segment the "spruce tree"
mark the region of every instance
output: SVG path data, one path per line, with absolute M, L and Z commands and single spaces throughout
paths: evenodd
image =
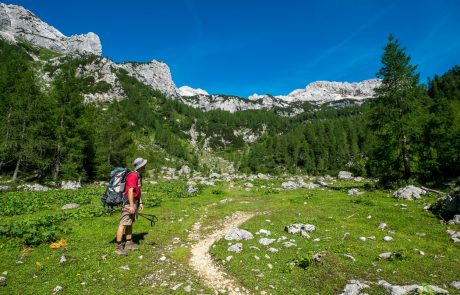
M 382 79 L 382 84 L 375 91 L 377 96 L 372 100 L 369 115 L 369 126 L 373 133 L 374 137 L 371 150 L 371 167 L 377 176 L 393 179 L 409 179 L 413 173 L 417 164 L 416 145 L 421 129 L 420 120 L 424 114 L 423 106 L 425 99 L 424 89 L 419 84 L 419 76 L 416 72 L 416 66 L 409 63 L 411 59 L 400 46 L 399 41 L 390 35 L 381 59 L 382 67 L 376 75 Z

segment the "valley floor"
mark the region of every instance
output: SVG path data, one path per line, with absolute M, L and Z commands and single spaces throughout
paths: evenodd
M 231 294 L 340 294 L 351 279 L 369 287 L 351 294 L 391 294 L 389 284 L 402 286 L 416 284 L 426 288 L 426 294 L 432 294 L 434 285 L 454 294 L 460 293 L 451 283 L 460 280 L 460 245 L 450 240 L 447 229 L 460 231 L 460 227 L 442 223 L 429 211 L 422 208 L 435 201 L 435 196 L 429 195 L 418 201 L 402 201 L 393 199 L 391 191 L 364 190 L 364 182 L 335 182 L 327 188 L 286 190 L 279 190 L 281 180 L 256 180 L 252 181 L 253 187 L 244 186 L 247 181 L 217 182 L 215 186 L 200 187 L 200 192 L 194 195 L 181 194 L 184 182 L 161 182 L 145 186 L 143 195 L 148 206 L 144 212 L 158 216 L 158 222 L 153 226 L 142 217 L 134 227 L 134 237 L 140 246 L 140 252 L 131 252 L 125 258 L 114 255 L 114 237 L 119 217 L 117 212 L 111 215 L 96 213 L 104 187 L 91 187 L 72 192 L 57 190 L 50 192 L 13 192 L 0 195 L 3 208 L 0 237 L 0 276 L 5 278 L 4 285 L 0 286 L 0 294 L 212 294 L 219 292 Z M 56 221 L 55 227 L 44 223 L 37 227 L 35 220 L 63 213 L 59 199 L 66 200 L 69 194 L 79 195 L 82 205 L 69 217 Z M 22 238 L 11 237 L 16 230 L 16 237 L 27 224 L 41 232 L 54 231 L 56 238 L 66 240 L 52 249 L 49 241 L 32 246 L 25 246 L 24 241 L 37 233 L 26 232 Z M 315 225 L 315 230 L 308 233 L 310 238 L 286 232 L 284 227 L 298 223 Z M 253 235 L 252 239 L 236 241 L 222 238 L 234 226 L 246 230 Z M 32 203 L 21 212 L 8 213 L 7 206 L 23 206 L 20 200 L 28 200 L 31 196 L 46 203 Z M 346 192 L 351 188 L 359 188 L 364 194 L 350 197 Z M 240 242 L 241 252 L 230 252 L 229 248 Z M 385 252 L 391 253 L 389 258 L 378 257 Z

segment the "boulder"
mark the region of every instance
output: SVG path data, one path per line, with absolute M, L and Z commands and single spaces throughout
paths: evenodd
M 221 175 L 217 173 L 211 173 L 209 176 L 210 179 L 217 179 L 221 177 Z
M 450 220 L 449 220 L 448 224 L 453 225 L 460 225 L 460 216 L 458 213 L 457 215 L 453 215 L 455 216 Z
M 244 183 L 244 187 L 248 188 L 252 188 L 254 185 L 252 183 L 248 182 L 246 183 Z
M 82 186 L 80 182 L 78 181 L 62 181 L 61 184 L 61 189 L 68 190 L 74 190 L 82 188 Z
M 308 183 L 303 183 L 302 188 L 309 189 L 315 189 L 321 186 L 319 184 L 315 184 L 315 183 L 310 182 Z
M 361 294 L 360 291 L 360 290 L 365 288 L 369 288 L 370 286 L 357 280 L 349 280 L 343 291 L 344 292 L 340 294 L 343 295 L 357 295 Z
M 191 172 L 191 170 L 189 166 L 185 165 L 183 165 L 178 172 L 179 175 L 186 176 L 190 174 Z
M 432 285 L 424 286 L 418 285 L 412 284 L 414 285 L 393 285 L 389 283 L 384 280 L 379 280 L 378 284 L 384 287 L 390 294 L 391 295 L 395 295 L 416 294 L 425 293 L 425 292 L 429 294 L 448 294 L 448 291 Z
M 234 240 L 238 241 L 241 240 L 246 240 L 253 239 L 253 234 L 248 231 L 241 229 L 240 229 L 233 227 L 227 232 L 224 238 L 229 241 Z
M 74 209 L 78 208 L 80 205 L 76 203 L 71 203 L 63 205 L 61 209 L 63 210 L 67 210 Z
M 363 192 L 362 192 L 358 189 L 357 188 L 353 188 L 349 190 L 348 190 L 347 194 L 350 196 L 361 195 L 365 193 Z
M 298 188 L 298 184 L 292 181 L 287 181 L 289 182 L 284 182 L 281 184 L 282 188 L 287 190 L 296 189 Z
M 290 234 L 296 234 L 298 233 L 302 235 L 302 232 L 311 232 L 316 230 L 315 226 L 310 224 L 303 224 L 297 223 L 299 224 L 292 224 L 285 227 L 285 231 L 289 233 Z
M 338 179 L 343 180 L 352 180 L 354 179 L 352 173 L 350 172 L 344 171 L 340 171 L 338 174 Z
M 408 200 L 412 200 L 421 198 L 421 194 L 422 195 L 426 194 L 426 191 L 418 187 L 411 185 L 407 186 L 399 189 L 393 193 L 393 196 L 398 199 Z
M 243 246 L 242 243 L 237 243 L 235 244 L 230 246 L 227 250 L 230 252 L 238 253 L 242 251 L 243 250 Z
M 48 187 L 38 184 L 33 184 L 31 185 L 27 184 L 25 185 L 21 185 L 17 187 L 17 189 L 31 191 L 48 191 L 49 189 Z
M 4 192 L 11 191 L 11 187 L 9 186 L 0 186 L 0 192 Z
M 196 193 L 200 192 L 198 191 L 200 190 L 196 187 L 191 185 L 191 187 L 190 185 L 187 189 L 187 193 L 191 194 Z

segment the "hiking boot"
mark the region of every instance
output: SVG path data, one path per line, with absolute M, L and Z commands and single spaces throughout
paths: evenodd
M 123 245 L 121 244 L 117 245 L 117 246 L 115 250 L 115 253 L 119 256 L 126 256 L 129 254 L 123 249 Z
M 139 251 L 139 247 L 132 241 L 127 241 L 125 244 L 125 250 L 138 251 Z

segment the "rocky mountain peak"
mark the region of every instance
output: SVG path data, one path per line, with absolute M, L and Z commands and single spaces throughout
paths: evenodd
M 15 43 L 22 38 L 36 45 L 64 54 L 92 54 L 101 55 L 102 51 L 102 46 L 99 38 L 96 34 L 92 33 L 67 37 L 58 30 L 42 21 L 38 18 L 30 11 L 20 6 L 0 3 L 0 37 Z

